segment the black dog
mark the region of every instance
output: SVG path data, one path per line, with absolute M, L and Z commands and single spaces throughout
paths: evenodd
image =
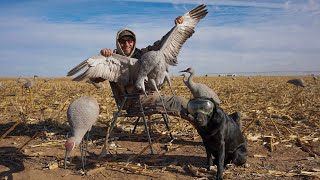
M 246 162 L 247 158 L 247 148 L 245 140 L 241 132 L 240 123 L 240 114 L 236 112 L 230 115 L 230 116 L 225 113 L 212 99 L 202 98 L 196 98 L 189 101 L 188 106 L 188 111 L 194 118 L 196 128 L 198 132 L 202 138 L 206 151 L 207 155 L 207 163 L 208 167 L 213 165 L 217 165 L 217 179 L 223 179 L 223 171 L 225 166 L 229 163 L 233 163 L 238 166 L 242 165 Z M 213 160 L 212 155 L 216 158 Z

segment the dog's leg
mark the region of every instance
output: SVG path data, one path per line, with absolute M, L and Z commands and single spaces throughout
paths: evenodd
M 205 148 L 207 156 L 207 163 L 206 163 L 208 171 L 210 168 L 210 166 L 214 165 L 213 164 L 213 160 L 211 151 L 209 147 L 211 147 L 206 143 L 204 143 Z
M 217 160 L 218 161 L 217 168 L 217 174 L 216 179 L 220 180 L 223 179 L 224 162 L 225 156 L 225 141 L 223 137 L 225 136 L 223 134 L 219 134 L 220 138 L 221 138 L 221 142 L 220 142 Z
M 235 151 L 233 155 L 233 159 L 232 161 L 235 165 L 240 166 L 246 163 L 247 157 L 247 149 L 245 144 L 241 144 L 239 148 Z

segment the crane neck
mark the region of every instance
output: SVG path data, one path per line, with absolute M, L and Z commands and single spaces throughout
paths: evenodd
M 190 77 L 189 75 L 187 82 L 188 80 L 189 85 L 192 86 L 195 84 L 193 81 L 194 72 L 190 72 Z

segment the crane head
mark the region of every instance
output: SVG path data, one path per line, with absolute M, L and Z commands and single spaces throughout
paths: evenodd
M 190 67 L 186 69 L 179 72 L 185 72 L 192 73 L 193 71 L 194 70 Z
M 137 89 L 142 90 L 145 95 L 148 95 L 146 94 L 145 85 L 145 81 L 147 81 L 147 77 L 145 78 L 143 78 L 137 79 L 136 84 L 135 84 Z
M 66 150 L 64 165 L 66 169 L 66 165 L 67 159 L 69 156 L 70 152 L 74 149 L 76 145 L 75 142 L 75 138 L 73 137 L 69 137 L 71 138 L 68 138 L 65 144 Z

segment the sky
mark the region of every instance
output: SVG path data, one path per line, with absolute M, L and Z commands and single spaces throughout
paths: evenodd
M 174 19 L 200 4 L 207 4 L 208 15 L 199 22 L 192 37 L 183 46 L 178 56 L 178 65 L 169 67 L 169 72 L 174 75 L 179 75 L 178 71 L 193 67 L 198 75 L 249 72 L 313 71 L 320 72 L 320 0 L 130 0 L 124 1 L 116 0 L 112 1 L 102 0 L 18 0 L 0 0 L 0 57 L 0 77 L 31 77 L 35 75 L 42 77 L 65 77 L 68 71 L 81 62 L 89 57 L 99 53 L 102 48 L 115 48 L 116 31 L 126 27 L 134 31 L 137 36 L 137 48 L 143 48 L 158 40 L 174 26 Z

